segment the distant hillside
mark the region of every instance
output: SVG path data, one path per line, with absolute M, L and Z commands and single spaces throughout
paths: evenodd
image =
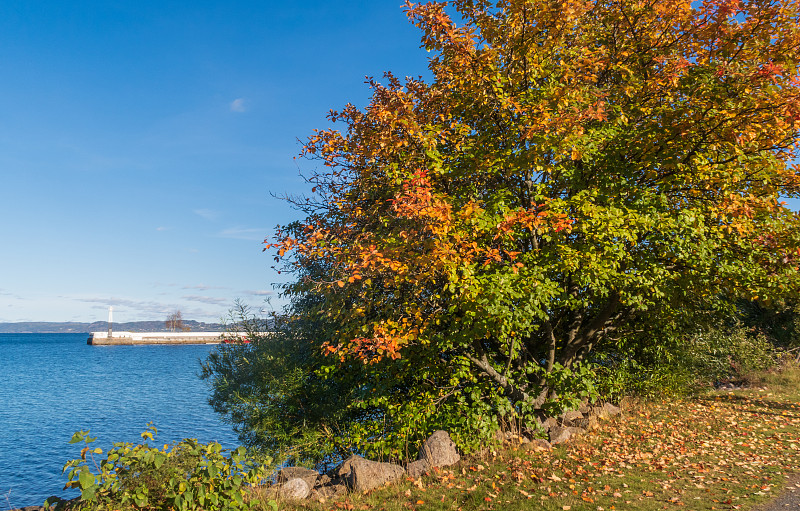
M 0 333 L 87 333 L 95 331 L 106 331 L 108 326 L 106 321 L 89 323 L 69 322 L 32 322 L 0 323 Z M 165 321 L 146 321 L 122 323 L 116 323 L 112 325 L 115 331 L 151 332 L 166 331 Z M 205 323 L 192 320 L 186 320 L 182 323 L 192 331 L 221 331 L 225 329 L 224 325 L 216 323 Z

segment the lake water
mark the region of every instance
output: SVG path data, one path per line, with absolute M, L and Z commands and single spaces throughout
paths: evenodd
M 141 443 L 140 434 L 151 420 L 158 429 L 155 446 L 187 438 L 196 438 L 202 442 L 219 441 L 226 449 L 237 445 L 236 437 L 229 425 L 223 424 L 207 403 L 209 390 L 205 382 L 198 377 L 200 362 L 216 346 L 210 345 L 157 346 L 90 346 L 86 344 L 87 334 L 0 334 L 0 510 L 31 505 L 40 505 L 50 494 L 69 498 L 78 494 L 76 490 L 62 491 L 66 478 L 61 469 L 68 460 L 79 457 L 81 444 L 67 444 L 74 431 L 90 429 L 104 451 L 115 441 Z

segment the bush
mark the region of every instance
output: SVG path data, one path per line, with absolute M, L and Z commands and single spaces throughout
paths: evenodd
M 349 446 L 343 424 L 357 421 L 362 413 L 347 408 L 353 393 L 359 391 L 359 385 L 351 383 L 347 373 L 332 374 L 323 372 L 324 360 L 315 339 L 326 338 L 324 323 L 298 322 L 276 314 L 271 321 L 269 334 L 246 305 L 238 304 L 231 316 L 228 327 L 235 334 L 228 343 L 222 344 L 203 361 L 201 377 L 208 380 L 212 392 L 209 401 L 216 412 L 232 425 L 242 443 L 254 454 L 262 454 L 274 460 L 274 464 L 313 465 L 327 459 L 332 461 L 349 455 Z M 242 342 L 238 334 L 246 334 L 246 342 Z
M 644 331 L 637 336 L 629 335 L 616 340 L 601 347 L 596 354 L 596 374 L 598 391 L 606 399 L 617 401 L 624 396 L 635 396 L 645 398 L 684 395 L 692 389 L 693 377 L 690 370 L 681 360 L 679 355 L 682 349 L 681 334 L 675 328 L 661 327 Z
M 686 325 L 675 325 L 668 327 L 655 325 L 642 333 L 642 339 L 632 340 L 625 338 L 599 349 L 596 359 L 597 385 L 601 395 L 614 401 L 628 394 L 646 398 L 684 395 L 710 385 L 733 381 L 748 381 L 753 374 L 773 367 L 778 360 L 779 348 L 760 330 L 742 325 L 737 315 L 709 315 L 690 328 Z
M 716 383 L 728 381 L 747 381 L 753 373 L 766 370 L 775 365 L 778 351 L 763 333 L 745 328 L 741 324 L 737 323 L 729 327 L 721 327 L 693 336 L 687 344 L 683 362 L 692 369 L 699 381 L 706 383 Z
M 756 329 L 761 332 L 775 345 L 785 348 L 795 348 L 800 346 L 800 300 L 794 299 L 765 304 L 755 301 L 741 301 L 737 306 L 744 325 Z
M 70 443 L 84 442 L 80 458 L 67 462 L 64 467 L 69 479 L 66 488 L 77 488 L 82 492 L 77 505 L 80 509 L 86 506 L 117 509 L 130 508 L 149 510 L 238 510 L 251 508 L 253 502 L 248 499 L 248 487 L 258 484 L 264 479 L 264 470 L 247 458 L 245 450 L 242 446 L 226 455 L 219 443 L 202 444 L 193 439 L 187 439 L 162 449 L 151 447 L 146 444 L 115 443 L 98 466 L 94 455 L 101 455 L 103 451 L 90 445 L 96 438 L 90 437 L 87 430 L 74 433 Z M 44 505 L 55 505 L 57 509 L 65 508 L 68 501 L 52 497 Z M 153 440 L 157 429 L 150 427 L 142 435 L 143 439 Z M 98 472 L 93 474 L 90 462 Z

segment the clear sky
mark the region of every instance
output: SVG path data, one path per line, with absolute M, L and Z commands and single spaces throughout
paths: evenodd
M 370 95 L 364 76 L 379 76 L 388 69 L 400 76 L 426 74 L 428 53 L 420 49 L 417 30 L 407 22 L 400 0 L 279 2 L 270 0 L 158 0 L 3 0 L 0 4 L 0 218 L 0 322 L 105 320 L 112 304 L 115 321 L 158 320 L 178 308 L 186 319 L 218 321 L 238 298 L 260 309 L 278 276 L 270 268 L 272 261 L 260 248 L 275 226 L 299 216 L 269 193 L 297 193 L 307 190 L 298 169 L 310 170 L 312 163 L 292 160 L 314 128 L 326 128 L 325 113 L 351 102 L 363 107 Z
M 299 216 L 271 194 L 298 193 L 308 190 L 298 172 L 314 165 L 293 160 L 312 129 L 326 127 L 325 114 L 350 102 L 363 107 L 370 95 L 363 78 L 390 70 L 399 76 L 426 74 L 428 53 L 420 49 L 418 32 L 404 17 L 400 0 L 308 0 L 300 3 L 265 0 L 74 0 L 3 0 L 0 4 L 0 247 L 0 322 L 105 320 L 108 306 L 114 305 L 116 321 L 159 320 L 178 308 L 186 319 L 217 321 L 238 298 L 260 309 L 280 277 L 271 270 L 272 259 L 260 249 L 274 227 Z

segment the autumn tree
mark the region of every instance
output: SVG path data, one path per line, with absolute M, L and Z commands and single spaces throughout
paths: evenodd
M 351 405 L 366 411 L 352 427 L 386 452 L 398 453 L 402 445 L 438 427 L 449 427 L 463 445 L 470 431 L 492 431 L 499 416 L 532 422 L 534 413 L 589 389 L 580 377 L 597 345 L 628 336 L 654 343 L 640 332 L 659 324 L 692 323 L 693 314 L 739 298 L 764 302 L 797 294 L 800 256 L 800 218 L 779 200 L 800 195 L 800 169 L 795 162 L 800 124 L 800 7 L 796 0 L 619 0 L 457 1 L 406 5 L 407 16 L 422 31 L 422 45 L 432 52 L 429 81 L 385 75 L 383 83 L 371 80 L 372 99 L 363 111 L 351 105 L 330 114 L 330 121 L 343 127 L 317 131 L 306 144 L 303 154 L 320 165 L 310 176 L 312 196 L 294 203 L 307 215 L 303 221 L 283 227 L 267 242 L 284 268 L 299 275 L 284 291 L 305 306 L 298 312 L 330 325 L 323 339 L 308 337 L 326 356 L 317 373 L 350 376 L 362 392 Z
M 166 328 L 170 331 L 182 331 L 184 327 L 183 322 L 182 314 L 180 310 L 176 310 L 167 316 L 165 323 Z

